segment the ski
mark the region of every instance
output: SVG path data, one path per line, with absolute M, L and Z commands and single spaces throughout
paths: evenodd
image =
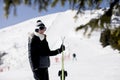
M 64 53 L 62 48 L 62 80 L 64 80 Z M 62 40 L 62 46 L 64 43 L 65 36 Z

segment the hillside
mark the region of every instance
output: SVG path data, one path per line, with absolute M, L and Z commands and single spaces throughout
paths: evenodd
M 91 38 L 87 38 L 86 36 L 83 36 L 83 31 L 75 32 L 75 28 L 80 25 L 83 24 L 87 23 L 91 18 L 95 17 L 99 14 L 103 14 L 102 13 L 101 11 L 96 11 L 92 12 L 93 14 L 89 11 L 86 11 L 85 14 L 80 14 L 78 15 L 79 19 L 77 20 L 76 21 L 73 17 L 75 16 L 76 11 L 74 11 L 68 10 L 68 11 L 52 14 L 44 16 L 31 19 L 15 25 L 10 26 L 6 28 L 0 30 L 0 38 L 1 36 L 0 43 L 0 51 L 4 51 L 8 53 L 7 55 L 3 57 L 3 60 L 4 64 L 0 66 L 1 67 L 3 67 L 8 70 L 6 70 L 0 74 L 0 80 L 9 80 L 7 79 L 16 80 L 34 80 L 32 74 L 29 63 L 28 56 L 28 48 L 27 50 L 28 37 L 30 34 L 34 32 L 36 26 L 36 22 L 39 18 L 46 25 L 47 29 L 46 33 L 47 35 L 47 39 L 49 43 L 50 49 L 53 50 L 57 48 L 61 45 L 62 38 L 65 37 L 65 39 L 64 43 L 66 47 L 66 51 L 64 53 L 67 58 L 65 60 L 65 69 L 68 71 L 69 75 L 67 79 L 65 80 L 72 80 L 70 79 L 77 80 L 119 80 L 120 78 L 119 74 L 120 70 L 120 61 L 120 56 L 117 51 L 112 50 L 109 46 L 105 48 L 102 48 L 101 44 L 99 42 L 99 31 L 93 33 Z M 57 75 L 58 70 L 61 68 L 61 55 L 57 55 L 59 56 L 51 57 L 51 66 L 49 70 L 50 72 L 50 80 L 54 80 L 59 79 Z M 72 54 L 74 53 L 78 54 L 77 55 L 77 61 L 73 61 L 72 58 Z M 59 60 L 58 62 L 54 62 L 56 57 L 60 59 Z M 16 77 L 13 76 L 17 75 L 16 76 Z

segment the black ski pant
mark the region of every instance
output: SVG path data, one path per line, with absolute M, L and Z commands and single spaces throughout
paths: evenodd
M 39 68 L 33 72 L 34 74 L 34 76 L 35 80 L 49 80 L 48 68 Z

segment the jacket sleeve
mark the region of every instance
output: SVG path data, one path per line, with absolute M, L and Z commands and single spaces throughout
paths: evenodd
M 42 50 L 43 52 L 42 51 L 40 55 L 43 56 L 54 56 L 60 53 L 59 49 L 54 50 L 50 50 L 48 42 L 47 41 L 45 37 L 45 41 L 46 41 L 44 45 L 41 46 L 45 46 L 45 49 Z
M 48 56 L 53 56 L 59 54 L 59 52 L 60 54 L 59 49 L 54 50 L 50 51 L 50 55 Z
M 48 52 L 46 52 L 48 56 L 54 56 L 60 53 L 59 49 L 54 50 L 50 50 L 48 43 L 47 41 L 47 46 L 45 46 L 49 49 L 44 50 Z
M 39 38 L 38 37 L 34 37 L 32 40 L 31 44 L 32 48 L 32 49 L 34 53 L 33 55 L 42 56 L 53 56 L 59 54 L 59 49 L 54 50 L 50 50 L 47 40 L 44 44 L 41 44 Z
M 47 44 L 49 52 L 48 51 L 49 56 L 54 56 L 61 53 L 60 50 L 60 48 L 54 50 L 50 50 L 48 42 L 47 43 Z

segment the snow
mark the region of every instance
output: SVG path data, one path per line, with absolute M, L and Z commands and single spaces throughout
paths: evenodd
M 63 37 L 65 37 L 65 39 L 64 43 L 66 47 L 66 50 L 64 51 L 65 59 L 65 70 L 67 70 L 68 74 L 68 75 L 65 80 L 120 80 L 120 75 L 119 77 L 120 69 L 120 55 L 118 51 L 116 50 L 111 49 L 110 45 L 109 47 L 103 48 L 99 42 L 99 39 L 100 35 L 99 31 L 92 34 L 91 38 L 86 38 L 86 36 L 83 36 L 83 31 L 75 32 L 76 25 L 77 26 L 78 26 L 87 22 L 92 18 L 96 17 L 98 13 L 99 14 L 101 14 L 104 12 L 99 11 L 92 14 L 88 11 L 85 12 L 85 14 L 79 14 L 78 17 L 79 17 L 76 21 L 73 17 L 75 16 L 76 12 L 77 11 L 73 11 L 69 10 L 68 11 L 52 14 L 44 16 L 31 19 L 15 25 L 10 26 L 6 28 L 0 30 L 0 35 L 1 39 L 0 40 L 0 51 L 4 51 L 8 53 L 7 55 L 3 57 L 4 63 L 4 64 L 0 66 L 1 69 L 2 67 L 4 71 L 0 73 L 0 80 L 34 80 L 32 71 L 31 70 L 28 58 L 27 46 L 28 36 L 34 31 L 36 24 L 37 19 L 41 19 L 46 26 L 47 28 L 46 35 L 47 33 L 47 38 L 51 50 L 59 48 L 62 42 Z M 51 65 L 49 68 L 49 72 L 50 80 L 60 80 L 60 77 L 58 77 L 58 72 L 61 68 L 61 54 L 50 58 L 51 60 Z M 73 60 L 72 54 L 76 52 L 77 58 L 77 60 Z M 57 58 L 59 59 L 56 63 L 55 59 Z

